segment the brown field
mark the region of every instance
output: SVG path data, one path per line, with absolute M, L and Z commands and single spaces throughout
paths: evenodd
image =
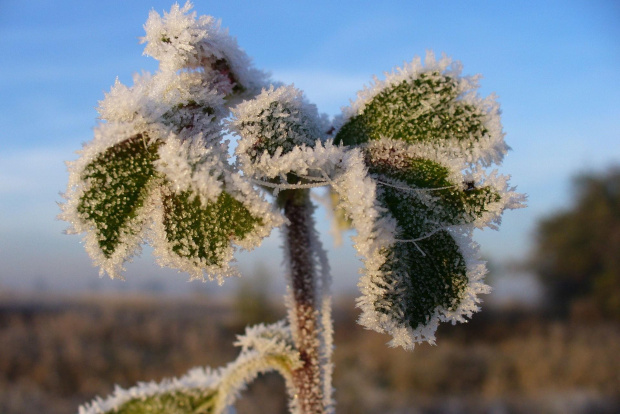
M 335 393 L 338 413 L 498 413 L 620 413 L 620 327 L 616 324 L 601 322 L 564 323 L 549 321 L 528 312 L 481 312 L 467 325 L 440 327 L 437 346 L 421 346 L 411 353 L 385 347 L 388 337 L 364 330 L 354 323 L 356 315 L 352 300 L 341 299 L 336 307 Z M 84 296 L 76 298 L 0 298 L 0 413 L 76 413 L 79 405 L 97 395 L 108 395 L 116 384 L 126 387 L 143 380 L 159 380 L 167 376 L 177 376 L 198 365 L 220 366 L 233 359 L 237 351 L 231 344 L 251 317 L 232 304 L 205 295 L 182 299 L 125 296 Z M 251 385 L 237 404 L 238 413 L 286 413 L 286 404 L 282 381 L 275 374 L 262 377 Z

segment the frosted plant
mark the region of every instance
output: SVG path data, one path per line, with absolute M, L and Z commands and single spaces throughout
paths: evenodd
M 294 87 L 275 83 L 251 65 L 250 59 L 213 17 L 196 17 L 189 2 L 162 15 L 152 12 L 146 22 L 145 53 L 161 61 L 157 73 L 136 76 L 131 88 L 116 82 L 99 106 L 101 120 L 90 143 L 84 146 L 77 161 L 69 163 L 70 179 L 60 217 L 69 222 L 73 233 L 83 233 L 86 249 L 103 274 L 122 279 L 123 265 L 139 252 L 143 242 L 152 244 L 159 264 L 185 271 L 195 279 L 217 279 L 220 283 L 239 271 L 232 265 L 235 248 L 255 248 L 276 226 L 283 229 L 288 282 L 286 322 L 250 328 L 238 340 L 241 351 L 237 360 L 218 370 L 196 368 L 181 378 L 137 385 L 81 407 L 79 413 L 222 413 L 230 411 L 241 389 L 261 372 L 277 371 L 286 379 L 291 413 L 334 413 L 331 379 L 332 328 L 329 263 L 315 230 L 310 190 L 326 186 L 340 226 L 354 228 L 353 242 L 364 264 L 359 284 L 360 325 L 391 335 L 390 345 L 412 350 L 417 342 L 433 342 L 439 322 L 463 322 L 479 309 L 479 295 L 490 290 L 484 283 L 485 264 L 479 260 L 472 233 L 475 228 L 498 227 L 503 210 L 521 207 L 525 198 L 508 185 L 508 178 L 486 169 L 501 162 L 507 150 L 495 98 L 476 95 L 478 77 L 462 77 L 459 64 L 446 57 L 437 59 L 430 53 L 366 87 L 333 123 Z M 229 156 L 229 135 L 237 138 L 234 163 Z

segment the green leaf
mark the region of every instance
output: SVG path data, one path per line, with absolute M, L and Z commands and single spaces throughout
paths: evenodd
M 381 269 L 384 274 L 383 279 L 377 279 L 376 283 L 384 292 L 376 297 L 374 304 L 376 312 L 387 314 L 401 325 L 408 326 L 415 330 L 427 324 L 436 313 L 439 307 L 452 311 L 456 310 L 464 296 L 468 283 L 466 263 L 455 241 L 447 231 L 441 231 L 415 243 L 397 243 L 386 251 L 387 259 Z
M 263 224 L 261 218 L 253 216 L 242 202 L 238 201 L 225 191 L 222 191 L 216 200 L 203 205 L 200 199 L 190 190 L 178 194 L 171 191 L 163 191 L 164 225 L 168 245 L 172 252 L 196 266 L 223 266 L 228 259 L 226 257 L 233 241 L 241 240 L 258 226 Z
M 175 391 L 159 394 L 151 396 L 133 399 L 112 410 L 107 411 L 106 414 L 172 414 L 209 414 L 214 413 L 217 391 L 208 389 L 204 390 L 198 389 L 189 389 L 191 390 Z
M 434 318 L 449 312 L 456 312 L 465 297 L 469 282 L 466 261 L 456 241 L 445 228 L 449 226 L 466 224 L 473 221 L 486 211 L 488 204 L 499 200 L 499 195 L 488 187 L 475 188 L 472 184 L 455 184 L 449 180 L 449 168 L 431 160 L 410 158 L 397 169 L 385 163 L 372 162 L 369 171 L 384 181 L 390 178 L 409 186 L 409 190 L 387 186 L 381 188 L 378 197 L 380 204 L 387 209 L 398 224 L 396 237 L 398 241 L 384 250 L 386 260 L 379 270 L 383 274 L 382 278 L 375 278 L 374 283 L 380 288 L 373 304 L 376 312 L 387 315 L 400 326 L 406 326 L 419 332 Z
M 491 203 L 499 201 L 500 196 L 493 188 L 486 186 L 478 187 L 472 182 L 453 183 L 450 179 L 450 172 L 448 168 L 437 162 L 422 158 L 400 157 L 399 166 L 390 165 L 388 160 L 380 160 L 367 157 L 369 172 L 382 181 L 389 182 L 393 180 L 406 185 L 405 189 L 386 186 L 383 189 L 382 201 L 397 220 L 406 233 L 417 235 L 412 239 L 422 236 L 421 232 L 429 232 L 424 223 L 434 223 L 434 226 L 456 225 L 470 223 L 479 217 L 487 210 L 487 206 Z
M 471 232 L 475 227 L 494 226 L 504 208 L 518 208 L 520 198 L 507 185 L 506 177 L 499 177 L 494 173 L 487 175 L 479 168 L 500 162 L 508 148 L 504 143 L 499 120 L 499 107 L 492 96 L 484 99 L 476 95 L 477 77 L 460 77 L 459 65 L 444 57 L 438 62 L 430 52 L 423 63 L 418 59 L 358 94 L 358 98 L 345 112 L 334 139 L 335 144 L 356 147 L 364 157 L 364 164 L 376 187 L 373 207 L 353 193 L 349 200 L 360 205 L 347 205 L 358 233 L 355 246 L 364 255 L 365 270 L 359 285 L 363 293 L 357 304 L 363 310 L 359 322 L 370 329 L 393 335 L 392 345 L 412 349 L 417 342 L 432 341 L 439 322 L 463 320 L 477 310 L 477 295 L 489 291 L 483 282 L 484 266 L 478 259 L 476 245 L 471 243 Z M 371 232 L 364 217 L 371 217 L 374 221 Z M 356 211 L 360 208 L 369 209 L 363 216 Z
M 483 114 L 479 108 L 459 100 L 459 94 L 457 82 L 454 78 L 437 72 L 419 74 L 417 78 L 405 80 L 395 85 L 391 85 L 379 93 L 367 103 L 361 114 L 354 116 L 345 123 L 335 137 L 335 143 L 342 143 L 346 145 L 357 145 L 373 140 L 378 140 L 383 137 L 411 142 L 439 142 L 443 140 L 467 141 L 471 146 L 488 132 L 483 123 Z
M 86 166 L 82 174 L 82 178 L 87 184 L 86 189 L 81 196 L 77 207 L 77 211 L 81 218 L 93 225 L 97 234 L 99 246 L 105 257 L 110 258 L 122 242 L 125 235 L 133 235 L 139 231 L 141 217 L 140 212 L 152 188 L 151 183 L 156 176 L 153 162 L 158 158 L 157 150 L 160 143 L 156 141 L 150 141 L 146 134 L 138 134 L 111 147 L 102 153 Z
M 303 146 L 314 147 L 317 140 L 324 138 L 322 121 L 315 106 L 308 103 L 303 96 L 302 92 L 292 86 L 282 86 L 277 88 L 264 89 L 259 96 L 252 100 L 248 100 L 238 105 L 233 111 L 233 118 L 229 125 L 236 134 L 240 136 L 236 152 L 242 164 L 246 166 L 251 165 L 266 154 L 272 157 L 277 154 L 284 155 Z M 284 175 L 290 171 L 283 171 Z

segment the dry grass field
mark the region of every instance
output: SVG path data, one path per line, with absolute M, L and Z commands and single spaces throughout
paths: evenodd
M 411 353 L 385 347 L 387 337 L 364 330 L 354 323 L 356 315 L 352 300 L 342 299 L 337 304 L 334 316 L 336 327 L 335 384 L 338 413 L 487 413 L 500 414 L 523 413 L 620 413 L 620 326 L 603 322 L 563 323 L 545 320 L 534 314 L 523 312 L 481 312 L 467 325 L 440 327 L 437 346 L 421 346 Z M 97 395 L 108 395 L 116 384 L 127 388 L 138 381 L 181 375 L 194 365 L 220 366 L 233 359 L 237 352 L 232 343 L 250 317 L 228 302 L 205 295 L 181 299 L 119 295 L 69 298 L 29 297 L 0 297 L 0 413 L 76 413 L 79 405 Z M 286 413 L 286 404 L 282 381 L 275 375 L 266 375 L 250 386 L 236 406 L 238 413 Z

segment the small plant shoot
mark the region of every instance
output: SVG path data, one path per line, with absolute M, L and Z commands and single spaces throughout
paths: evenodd
M 142 383 L 80 406 L 79 413 L 230 413 L 241 390 L 259 374 L 275 370 L 286 379 L 291 414 L 335 413 L 331 377 L 332 327 L 329 265 L 315 228 L 310 191 L 326 187 L 341 228 L 352 227 L 354 245 L 362 262 L 358 303 L 360 325 L 389 336 L 389 345 L 412 351 L 416 343 L 433 342 L 439 322 L 464 322 L 479 309 L 479 296 L 491 290 L 484 282 L 485 266 L 471 237 L 475 228 L 498 227 L 504 210 L 522 207 L 525 198 L 509 185 L 508 178 L 488 168 L 500 164 L 507 151 L 496 98 L 477 95 L 478 77 L 462 76 L 460 63 L 431 53 L 370 82 L 335 120 L 320 114 L 299 89 L 278 83 L 253 67 L 250 60 L 216 18 L 196 15 L 189 2 L 161 15 L 152 11 L 145 25 L 145 53 L 160 61 L 157 73 L 136 75 L 131 87 L 117 81 L 99 104 L 100 122 L 76 161 L 68 163 L 70 177 L 61 214 L 73 233 L 84 234 L 85 247 L 102 274 L 123 279 L 124 265 L 147 243 L 152 245 L 159 264 L 187 272 L 192 279 L 223 281 L 236 273 L 233 254 L 237 248 L 253 249 L 276 228 L 282 228 L 288 287 L 286 321 L 250 327 L 238 339 L 239 357 L 220 369 L 196 368 L 182 377 L 157 383 Z M 234 160 L 229 154 L 229 137 L 236 139 Z

